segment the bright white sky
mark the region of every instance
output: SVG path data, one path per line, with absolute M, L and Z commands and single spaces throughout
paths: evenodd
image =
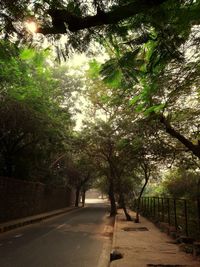
M 108 55 L 107 55 L 99 44 L 95 44 L 96 45 L 93 45 L 94 49 L 93 56 L 89 57 L 86 54 L 82 53 L 74 53 L 66 62 L 62 62 L 62 65 L 66 65 L 70 67 L 71 67 L 70 70 L 69 74 L 72 75 L 78 73 L 76 72 L 80 72 L 80 74 L 84 73 L 88 68 L 89 67 L 88 62 L 94 58 L 98 61 L 102 63 L 107 59 L 108 59 Z M 86 107 L 88 103 L 87 102 L 86 98 L 83 97 L 85 96 L 79 96 L 76 103 L 75 104 L 75 108 L 81 110 L 81 113 L 77 113 L 74 117 L 76 124 L 75 130 L 80 130 L 82 125 L 82 121 L 86 118 Z M 42 46 L 44 49 L 53 47 L 51 48 L 55 51 L 52 44 L 48 41 L 48 39 L 43 36 L 42 37 L 42 42 L 43 40 Z M 62 35 L 60 39 L 57 44 L 59 47 L 59 45 L 64 46 L 68 41 L 68 39 L 66 35 Z M 36 33 L 32 32 L 33 36 L 33 40 L 34 39 L 36 43 L 41 43 L 41 35 Z
M 103 63 L 108 57 L 105 53 L 103 54 L 101 48 L 101 53 L 102 54 L 98 53 L 98 56 L 89 57 L 84 54 L 80 54 L 76 53 L 65 63 L 62 64 L 66 64 L 71 67 L 71 71 L 69 73 L 72 75 L 78 73 L 76 72 L 80 72 L 80 74 L 84 72 L 88 69 L 89 66 L 88 63 L 90 60 L 95 58 L 98 61 Z M 76 113 L 76 115 L 74 117 L 76 124 L 75 130 L 77 131 L 81 129 L 82 123 L 83 120 L 86 119 L 86 111 L 88 104 L 87 100 L 86 99 L 83 95 L 79 95 L 75 104 L 75 108 L 81 110 L 81 113 Z

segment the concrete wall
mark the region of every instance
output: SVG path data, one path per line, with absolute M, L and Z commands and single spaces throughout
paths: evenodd
M 74 195 L 69 188 L 63 187 L 58 187 L 47 185 L 41 183 L 29 182 L 24 181 L 10 178 L 0 177 L 0 223 L 15 219 L 33 215 L 66 207 L 71 205 L 74 200 Z

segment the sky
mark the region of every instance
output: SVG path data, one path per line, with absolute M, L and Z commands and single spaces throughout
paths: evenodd
M 107 58 L 108 60 L 108 56 L 100 45 L 96 43 L 93 47 L 93 56 L 89 56 L 84 53 L 74 53 L 69 56 L 66 60 L 61 62 L 62 65 L 66 65 L 70 67 L 70 70 L 68 74 L 73 75 L 73 74 L 77 74 L 79 72 L 81 74 L 85 72 L 89 67 L 89 61 L 95 58 L 97 61 L 102 63 L 106 61 Z M 46 37 L 37 33 L 34 33 L 35 29 L 35 27 L 34 23 L 30 25 L 28 22 L 28 27 L 32 28 L 31 34 L 33 34 L 33 38 L 35 42 L 40 44 L 41 46 L 41 40 L 43 41 L 42 44 L 42 48 L 46 49 L 47 48 L 53 49 L 52 50 L 54 55 L 56 56 L 55 42 L 57 42 L 58 47 L 64 47 L 66 43 L 67 45 L 68 39 L 67 35 L 62 35 L 60 39 L 56 41 L 54 41 L 54 45 L 52 45 Z M 86 110 L 88 103 L 86 98 L 82 95 L 78 95 L 77 98 L 74 109 L 78 109 L 82 112 L 80 113 L 76 113 L 73 117 L 76 123 L 75 130 L 79 131 L 80 129 L 81 131 L 82 121 L 87 118 L 86 117 Z
M 85 54 L 82 54 L 76 53 L 65 63 L 69 66 L 71 66 L 71 70 L 69 73 L 72 75 L 78 73 L 76 72 L 84 73 L 89 67 L 88 62 L 89 64 L 89 61 L 95 58 L 98 61 L 102 63 L 106 61 L 105 60 L 109 57 L 105 54 L 102 54 L 97 56 L 89 57 Z M 76 113 L 74 116 L 74 118 L 76 122 L 75 130 L 77 131 L 81 130 L 82 122 L 83 120 L 87 118 L 86 110 L 89 103 L 87 101 L 86 97 L 83 96 L 85 95 L 80 94 L 82 95 L 78 95 L 77 100 L 75 104 L 75 108 L 79 109 L 82 112 L 80 113 Z

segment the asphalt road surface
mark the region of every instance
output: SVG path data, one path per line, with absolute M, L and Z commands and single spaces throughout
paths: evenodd
M 99 203 L 97 204 L 87 204 L 87 207 L 72 211 L 64 215 L 60 215 L 45 221 L 14 230 L 0 235 L 0 266 L 3 267 L 102 267 L 106 267 L 108 262 L 110 250 L 112 227 L 111 219 L 108 216 L 108 205 L 105 203 Z

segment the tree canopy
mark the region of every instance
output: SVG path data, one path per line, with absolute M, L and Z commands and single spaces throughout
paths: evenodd
M 0 14 L 1 18 L 2 34 L 8 37 L 14 33 L 21 37 L 25 35 L 26 31 L 24 24 L 25 21 L 33 21 L 37 22 L 37 32 L 46 35 L 57 35 L 68 34 L 67 47 L 72 46 L 82 50 L 88 48 L 88 43 L 92 40 L 103 41 L 106 36 L 115 35 L 119 36 L 123 39 L 129 37 L 129 43 L 140 42 L 146 43 L 152 36 L 149 35 L 149 30 L 153 28 L 159 31 L 162 36 L 172 44 L 176 48 L 187 38 L 193 25 L 199 25 L 199 17 L 200 5 L 198 1 L 192 0 L 179 0 L 175 1 L 169 0 L 127 0 L 129 1 L 114 0 L 106 1 L 102 0 L 84 1 L 80 0 L 74 1 L 68 0 L 64 1 L 50 0 L 42 1 L 38 0 L 31 3 L 25 0 L 16 0 L 14 6 L 11 1 L 1 1 L 0 6 L 2 10 Z
M 48 170 L 54 153 L 59 153 L 59 151 L 65 149 L 66 138 L 71 135 L 73 124 L 70 108 L 71 102 L 67 100 L 75 89 L 72 85 L 72 77 L 65 75 L 65 85 L 63 85 L 62 79 L 57 79 L 59 71 L 64 72 L 57 66 L 51 67 L 47 62 L 49 51 L 39 51 L 25 47 L 20 49 L 16 45 L 6 41 L 1 41 L 0 67 L 1 87 L 0 85 L 1 94 L 0 123 L 1 121 L 0 134 L 0 140 L 1 146 L 0 150 L 1 162 L 1 174 L 8 176 L 20 176 L 28 179 L 29 176 L 39 175 L 40 170 L 46 167 Z M 27 174 L 24 166 L 24 173 L 17 174 L 18 166 L 24 161 L 27 166 L 32 166 Z M 38 173 L 34 174 L 35 169 L 38 169 Z M 68 73 L 66 68 L 65 73 Z
M 111 215 L 116 213 L 115 199 L 120 202 L 128 219 L 126 207 L 127 201 L 130 194 L 141 197 L 148 182 L 163 168 L 175 168 L 174 175 L 176 179 L 169 180 L 165 187 L 168 192 L 175 195 L 172 186 L 193 176 L 196 184 L 198 174 L 194 174 L 199 168 L 198 161 L 200 157 L 199 117 L 200 55 L 199 51 L 200 37 L 199 33 L 200 25 L 200 2 L 195 0 L 109 0 L 75 1 L 39 0 L 33 1 L 17 0 L 14 5 L 9 1 L 1 1 L 0 23 L 1 27 L 0 56 L 0 99 L 1 103 L 0 112 L 0 142 L 1 172 L 5 175 L 17 174 L 21 164 L 26 161 L 26 166 L 34 166 L 44 179 L 50 180 L 49 176 L 70 183 L 77 191 L 77 196 L 89 186 L 93 176 L 103 179 L 99 182 L 111 199 Z M 108 57 L 103 64 L 94 59 L 90 63 L 83 80 L 69 74 L 69 68 L 48 63 L 49 50 L 30 48 L 30 44 L 38 46 L 37 36 L 47 38 L 49 43 L 60 44 L 60 54 L 65 58 L 70 51 L 88 51 L 93 52 L 95 44 L 98 43 L 98 53 L 102 48 Z M 85 123 L 78 135 L 73 128 L 72 110 L 74 110 L 74 102 L 75 90 L 79 95 L 83 94 L 89 104 Z M 34 27 L 35 34 L 30 33 L 26 27 L 28 23 L 36 23 Z M 30 167 L 25 175 L 31 176 L 36 175 Z M 183 195 L 181 189 L 177 187 L 177 192 Z M 182 170 L 186 170 L 188 175 L 184 175 Z

